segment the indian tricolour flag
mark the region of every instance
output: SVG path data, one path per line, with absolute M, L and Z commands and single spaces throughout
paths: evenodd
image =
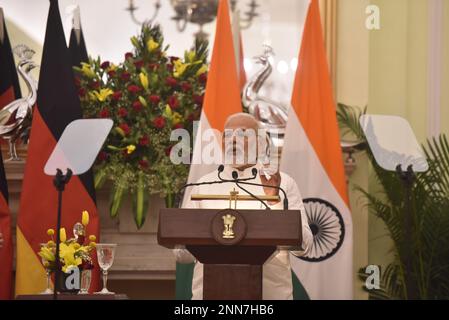
M 213 152 L 221 152 L 221 141 L 219 135 L 223 132 L 226 119 L 231 115 L 242 111 L 242 104 L 240 95 L 239 82 L 230 17 L 228 0 L 220 0 L 217 17 L 215 38 L 202 111 L 200 122 L 197 130 L 193 153 L 192 164 L 190 168 L 188 183 L 192 183 L 197 182 L 200 178 L 206 174 L 216 170 L 221 162 L 221 155 Z M 177 264 L 176 277 L 176 295 L 177 299 L 190 299 L 192 294 L 191 287 L 193 269 L 193 265 L 187 265 Z M 210 129 L 216 129 L 216 135 L 210 135 Z M 187 189 L 185 195 L 189 194 Z M 209 153 L 208 150 L 214 151 Z
M 311 299 L 353 299 L 352 223 L 340 144 L 336 113 L 324 44 L 318 4 L 318 0 L 310 0 L 308 5 L 292 99 L 281 163 L 281 170 L 292 176 L 299 186 L 314 237 L 313 245 L 310 251 L 303 257 L 290 256 L 292 268 Z

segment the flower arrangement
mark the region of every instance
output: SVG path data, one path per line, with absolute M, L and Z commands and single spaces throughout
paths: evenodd
M 96 242 L 95 244 L 96 239 L 95 235 L 90 235 L 86 240 L 86 230 L 89 223 L 89 215 L 87 211 L 83 211 L 82 216 L 82 222 L 74 224 L 74 238 L 67 239 L 67 234 L 65 228 L 60 228 L 60 264 L 64 273 L 66 273 L 73 267 L 79 268 L 84 270 L 93 269 L 94 266 L 91 254 L 95 248 Z M 38 254 L 42 259 L 44 267 L 51 272 L 56 271 L 56 260 L 55 256 L 56 250 L 56 245 L 54 237 L 55 233 L 54 229 L 47 229 L 47 235 L 51 238 L 48 242 L 42 245 Z
M 169 206 L 173 205 L 173 196 L 186 181 L 189 168 L 185 165 L 175 165 L 170 160 L 170 151 L 177 141 L 170 141 L 171 130 L 183 128 L 192 133 L 194 121 L 200 117 L 207 77 L 208 66 L 206 62 L 208 51 L 206 42 L 197 41 L 191 50 L 186 51 L 183 58 L 168 56 L 160 26 L 143 26 L 140 36 L 130 38 L 135 51 L 125 54 L 125 61 L 118 65 L 98 59 L 85 63 L 79 68 L 75 68 L 78 91 L 85 118 L 111 118 L 114 122 L 114 127 L 97 159 L 95 166 L 95 187 L 99 188 L 108 180 L 112 181 L 110 212 L 111 217 L 116 217 L 125 194 L 131 194 L 135 221 L 138 228 L 143 226 L 147 212 L 149 196 L 155 194 L 165 197 Z

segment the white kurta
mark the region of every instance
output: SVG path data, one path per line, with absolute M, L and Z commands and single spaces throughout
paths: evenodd
M 291 300 L 293 297 L 293 293 L 291 271 L 288 251 L 278 251 L 263 265 L 263 300 Z M 305 250 L 301 252 L 295 252 L 296 255 L 306 252 L 312 243 L 313 237 L 308 224 L 301 196 L 296 183 L 290 176 L 281 172 L 281 187 L 286 191 L 289 202 L 289 209 L 294 210 L 301 210 L 303 237 L 302 248 Z M 191 263 L 196 262 L 193 275 L 192 292 L 194 301 L 203 299 L 203 265 L 197 261 L 187 250 L 178 249 L 174 251 L 176 258 L 179 263 Z M 186 192 L 189 200 L 191 194 L 227 194 L 235 188 L 241 194 L 246 194 L 233 183 L 222 183 L 224 184 L 206 185 L 193 187 Z M 197 202 L 188 200 L 186 204 L 185 208 L 224 209 L 229 207 L 229 201 L 203 201 Z M 260 202 L 252 201 L 238 202 L 237 209 L 264 209 L 264 207 Z M 201 178 L 199 182 L 215 181 L 218 180 L 217 171 L 214 171 Z M 255 186 L 243 186 L 255 195 L 264 195 L 263 187 Z M 225 179 L 232 179 L 232 171 L 236 170 L 227 166 L 221 176 Z M 239 173 L 239 178 L 246 178 L 252 176 L 251 167 Z M 269 207 L 274 210 L 283 210 L 283 202 L 281 202 Z M 260 184 L 261 181 L 258 175 L 257 178 L 252 182 Z M 276 212 L 272 212 L 269 214 L 276 214 Z M 282 201 L 282 193 L 280 193 Z

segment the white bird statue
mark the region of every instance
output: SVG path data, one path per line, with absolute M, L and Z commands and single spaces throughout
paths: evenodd
M 32 70 L 39 66 L 31 60 L 35 53 L 36 52 L 24 45 L 18 45 L 12 50 L 19 58 L 18 67 L 17 67 L 19 75 L 23 78 L 27 86 L 28 92 L 27 96 L 16 100 L 4 107 L 0 112 L 0 136 L 7 140 L 8 140 L 10 157 L 7 161 L 17 161 L 22 160 L 17 156 L 16 143 L 20 138 L 25 145 L 28 141 L 28 138 L 31 125 L 32 113 L 32 109 L 36 102 L 37 98 L 37 83 L 30 74 L 31 70 Z
M 242 99 L 243 105 L 247 108 L 249 113 L 255 116 L 262 128 L 264 128 L 271 137 L 276 146 L 282 147 L 282 144 L 288 117 L 288 107 L 284 106 L 280 103 L 269 99 L 260 95 L 259 92 L 265 82 L 271 74 L 273 69 L 270 59 L 274 53 L 272 48 L 268 45 L 264 45 L 265 50 L 263 54 L 255 57 L 256 63 L 262 65 L 262 69 L 255 74 L 248 82 L 243 89 Z

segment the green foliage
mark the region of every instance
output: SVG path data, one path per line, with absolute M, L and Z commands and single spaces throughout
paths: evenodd
M 371 152 L 368 147 L 367 155 L 375 173 L 375 178 L 383 190 L 378 194 L 373 194 L 359 187 L 355 187 L 367 198 L 370 212 L 383 221 L 393 242 L 394 260 L 382 271 L 381 290 L 375 291 L 369 291 L 371 299 L 407 299 L 406 279 L 410 280 L 418 290 L 417 295 L 419 299 L 449 299 L 449 145 L 445 134 L 437 138 L 429 139 L 423 147 L 429 164 L 429 171 L 416 174 L 416 181 L 413 187 L 411 244 L 405 241 L 404 232 L 404 215 L 405 197 L 402 184 L 396 173 L 385 171 L 377 165 Z M 366 110 L 362 111 L 358 108 L 339 104 L 338 109 L 338 120 L 343 133 L 351 136 L 359 141 L 367 142 L 359 123 L 359 118 Z M 408 253 L 411 249 L 412 271 L 409 275 L 406 271 L 405 264 Z M 359 274 L 361 279 L 366 279 L 362 270 Z

